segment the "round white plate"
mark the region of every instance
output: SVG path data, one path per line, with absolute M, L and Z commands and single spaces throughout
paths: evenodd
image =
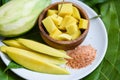
M 95 19 L 90 21 L 90 29 L 87 36 L 85 40 L 81 45 L 89 45 L 89 44 L 93 46 L 97 51 L 97 54 L 95 59 L 92 64 L 84 68 L 80 69 L 71 69 L 67 68 L 67 69 L 70 73 L 70 75 L 57 75 L 47 74 L 35 72 L 22 68 L 18 69 L 11 69 L 13 72 L 25 79 L 30 80 L 77 80 L 82 78 L 86 76 L 92 72 L 92 71 L 96 69 L 99 64 L 100 64 L 104 57 L 106 52 L 107 48 L 108 41 L 107 34 L 105 27 L 101 19 L 99 18 Z M 85 9 L 88 14 L 89 18 L 93 17 L 97 15 L 92 9 L 83 3 L 79 1 L 75 0 L 65 0 L 68 1 L 73 2 L 79 5 L 84 9 Z M 1 53 L 0 54 L 2 59 L 5 64 L 8 65 L 10 61 L 10 60 L 5 54 Z M 55 2 L 62 1 L 60 0 L 53 0 L 52 2 L 54 3 Z M 3 44 L 0 40 L 0 45 L 4 45 Z M 3 39 L 1 38 L 0 38 L 1 41 Z

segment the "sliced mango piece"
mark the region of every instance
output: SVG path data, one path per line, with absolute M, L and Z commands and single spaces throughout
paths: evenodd
M 72 36 L 72 40 L 73 40 L 79 37 L 81 33 L 79 29 L 78 28 L 77 24 L 76 23 L 72 23 L 74 24 L 71 24 L 68 26 L 66 28 L 67 33 Z
M 58 29 L 57 29 L 52 33 L 50 34 L 50 38 L 51 37 L 54 39 L 58 40 L 58 35 L 62 34 L 62 32 Z
M 19 48 L 29 50 L 28 48 L 17 42 L 17 40 L 13 39 L 9 39 L 11 40 L 3 40 L 2 42 L 7 45 L 10 46 Z
M 46 45 L 32 40 L 19 38 L 19 39 L 16 40 L 28 48 L 34 51 L 38 52 L 52 56 L 57 57 L 66 58 L 70 58 L 68 55 L 56 49 Z
M 81 18 L 79 24 L 79 29 L 87 29 L 88 25 L 88 20 Z
M 54 14 L 57 14 L 59 12 L 56 10 L 48 10 L 47 12 L 47 16 L 50 16 Z
M 79 10 L 75 7 L 73 5 L 73 12 L 72 16 L 77 19 L 80 20 L 81 17 L 80 16 Z
M 58 28 L 61 30 L 65 30 L 67 28 L 64 28 L 72 23 L 77 23 L 78 22 L 74 17 L 70 16 L 66 15 L 68 16 L 65 16 L 62 22 Z
M 56 26 L 60 25 L 63 19 L 63 18 L 56 14 L 52 14 L 54 15 L 51 15 L 51 17 Z
M 50 16 L 46 17 L 43 21 L 42 19 L 42 22 L 44 26 L 48 32 L 50 34 L 54 32 L 57 28 Z
M 64 4 L 59 4 L 58 7 L 58 11 L 60 16 L 71 15 L 72 15 L 73 12 L 72 3 L 66 3 Z
M 68 40 L 72 40 L 72 36 L 68 35 L 70 34 L 63 33 L 59 35 L 58 36 L 58 40 L 66 40 L 64 41 Z
M 28 51 L 12 47 L 6 47 L 2 46 L 5 48 L 0 48 L 2 52 L 3 51 L 4 52 L 5 50 L 5 52 L 12 60 L 21 65 L 24 66 L 24 67 L 34 71 L 45 73 L 54 74 L 69 74 L 69 72 L 65 69 L 55 65 L 47 62 L 41 59 L 34 54 Z

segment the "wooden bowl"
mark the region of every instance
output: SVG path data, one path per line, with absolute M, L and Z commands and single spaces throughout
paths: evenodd
M 59 2 L 52 4 L 45 9 L 43 11 L 40 15 L 39 18 L 38 22 L 40 31 L 40 34 L 44 41 L 49 45 L 55 48 L 66 50 L 74 49 L 76 47 L 81 44 L 84 40 L 88 32 L 89 28 L 89 19 L 87 13 L 79 6 L 74 3 L 72 3 L 73 5 L 73 6 L 77 7 L 80 13 L 81 13 L 81 17 L 88 20 L 88 28 L 82 32 L 82 33 L 79 38 L 78 38 L 74 40 L 68 41 L 64 41 L 56 40 L 50 37 L 47 32 L 43 24 L 42 25 L 42 20 L 46 17 L 48 9 L 57 9 L 58 5 L 59 4 L 64 3 L 62 2 Z M 63 2 L 65 3 L 71 3 L 71 2 Z

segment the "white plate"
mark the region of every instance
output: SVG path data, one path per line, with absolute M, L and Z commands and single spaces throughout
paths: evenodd
M 101 19 L 99 18 L 95 19 L 90 21 L 90 29 L 87 36 L 85 40 L 82 44 L 83 45 L 89 45 L 89 44 L 93 46 L 97 51 L 97 55 L 93 63 L 90 65 L 84 68 L 76 70 L 74 69 L 68 69 L 68 71 L 72 74 L 68 75 L 59 75 L 45 74 L 31 71 L 23 68 L 21 69 L 22 68 L 18 69 L 11 69 L 13 72 L 25 79 L 30 80 L 77 80 L 82 78 L 86 76 L 92 72 L 92 71 L 96 69 L 99 64 L 100 64 L 104 57 L 106 52 L 107 48 L 108 41 L 107 34 L 105 27 Z M 92 9 L 83 3 L 79 1 L 75 0 L 65 0 L 68 1 L 73 2 L 79 5 L 84 9 L 85 9 L 88 14 L 89 18 L 90 18 L 97 15 Z M 2 53 L 0 53 L 2 59 L 5 64 L 8 65 L 10 61 L 10 60 L 7 56 Z M 60 0 L 54 0 L 51 2 L 55 3 L 53 2 L 62 1 Z M 3 44 L 0 40 L 0 45 L 4 45 Z M 3 39 L 1 38 L 0 38 L 1 41 Z

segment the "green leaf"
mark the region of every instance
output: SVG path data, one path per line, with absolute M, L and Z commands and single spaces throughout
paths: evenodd
M 19 80 L 17 79 L 21 80 L 25 80 L 19 77 L 11 71 L 9 70 L 8 69 L 5 73 L 4 71 L 6 67 L 4 63 L 2 61 L 0 57 L 0 80 Z
M 120 75 L 119 77 L 120 73 L 120 13 L 119 15 L 120 9 L 119 10 L 120 6 L 117 5 L 119 1 L 117 0 L 114 1 L 114 0 L 109 1 L 107 0 L 103 2 L 101 2 L 101 3 L 97 0 L 90 0 L 90 2 L 94 1 L 98 1 L 99 2 L 95 2 L 97 3 L 91 5 L 91 2 L 90 5 L 91 6 L 93 7 L 95 4 L 99 4 L 98 10 L 96 12 L 100 11 L 99 12 L 98 14 L 100 14 L 103 21 L 106 27 L 108 35 L 108 47 L 105 58 L 104 59 L 102 62 L 102 64 L 93 72 L 89 75 L 86 77 L 82 79 L 85 80 L 120 80 Z M 83 0 L 85 1 L 87 0 Z
M 11 61 L 4 71 L 5 72 L 9 69 L 14 69 L 18 68 L 22 68 L 24 67 L 18 64 L 13 61 Z

